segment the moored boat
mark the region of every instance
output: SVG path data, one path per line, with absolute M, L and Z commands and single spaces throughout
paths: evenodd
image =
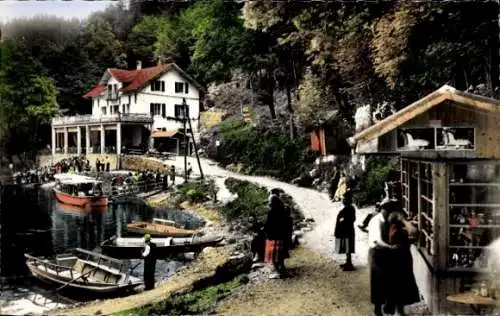
M 66 214 L 77 215 L 81 216 L 86 215 L 90 213 L 94 214 L 98 213 L 102 213 L 106 211 L 107 210 L 107 206 L 106 205 L 98 206 L 92 206 L 88 205 L 84 206 L 77 206 L 66 204 L 56 201 L 56 210 L 58 211 Z
M 25 254 L 27 266 L 33 276 L 45 282 L 59 285 L 58 290 L 67 287 L 100 294 L 106 293 L 113 294 L 133 289 L 143 283 L 140 279 L 132 276 L 126 271 L 127 268 L 124 262 L 101 254 L 77 248 L 74 255 L 61 255 L 51 259 L 33 256 Z
M 177 227 L 175 222 L 167 220 L 155 218 L 151 222 L 137 221 L 127 224 L 126 229 L 127 232 L 137 234 L 150 234 L 151 236 L 162 237 L 189 237 L 193 236 L 196 232 L 195 230 L 191 230 L 179 227 Z
M 102 189 L 102 182 L 90 177 L 78 175 L 69 175 L 65 174 L 61 175 L 55 175 L 56 185 L 53 190 L 57 200 L 62 203 L 80 207 L 100 207 L 108 205 L 108 196 L 104 195 Z
M 216 245 L 221 242 L 224 238 L 223 236 L 201 236 L 203 237 L 183 238 L 176 238 L 172 237 L 162 238 L 152 238 L 151 240 L 156 246 L 154 249 L 155 253 L 153 254 L 158 258 L 166 258 L 173 255 L 190 252 L 199 253 L 206 247 L 211 247 Z M 101 243 L 101 248 L 103 253 L 112 257 L 122 259 L 132 259 L 141 258 L 141 254 L 144 246 L 144 238 L 115 237 Z

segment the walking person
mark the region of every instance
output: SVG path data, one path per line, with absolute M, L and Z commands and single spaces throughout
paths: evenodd
M 390 250 L 396 248 L 396 247 L 387 243 L 387 233 L 388 229 L 386 229 L 388 216 L 392 209 L 389 206 L 390 202 L 380 206 L 380 212 L 372 218 L 369 224 L 368 229 L 369 262 L 370 274 L 371 303 L 374 305 L 373 316 L 383 316 L 382 307 L 386 302 L 389 297 L 389 286 L 387 280 L 389 279 L 388 262 L 390 258 Z
M 390 312 L 396 311 L 397 315 L 402 316 L 406 315 L 404 310 L 404 306 L 413 304 L 420 301 L 420 297 L 413 270 L 413 261 L 410 249 L 412 239 L 416 239 L 417 234 L 417 230 L 412 224 L 405 220 L 405 216 L 400 212 L 392 212 L 388 218 L 388 237 L 390 245 L 396 246 L 396 248 L 391 250 L 388 262 L 388 270 L 390 273 L 388 281 L 389 285 L 389 295 L 386 305 L 385 311 Z
M 187 178 L 189 179 L 191 175 L 193 170 L 191 164 L 192 163 L 188 163 L 187 167 L 187 171 L 186 175 L 187 173 Z
M 96 171 L 99 172 L 100 170 L 100 164 L 101 166 L 100 161 L 99 159 L 96 159 L 95 166 L 96 164 Z
M 336 221 L 335 232 L 334 231 L 335 239 L 335 252 L 338 254 L 346 254 L 346 260 L 345 264 L 342 264 L 343 271 L 353 271 L 354 267 L 352 263 L 352 254 L 355 253 L 355 238 L 354 223 L 356 219 L 355 209 L 352 204 L 352 199 L 350 194 L 346 194 L 343 199 L 344 208 L 338 213 Z
M 106 172 L 110 172 L 110 164 L 109 159 L 110 158 L 106 157 Z
M 330 180 L 329 193 L 330 199 L 333 200 L 335 199 L 335 194 L 337 190 L 340 177 L 340 173 L 336 165 L 333 168 L 333 172 L 332 176 Z
M 342 197 L 345 195 L 348 190 L 347 179 L 346 173 L 343 171 L 342 171 L 338 182 L 337 189 L 334 195 L 334 201 L 341 201 Z
M 170 178 L 172 182 L 172 185 L 175 185 L 175 181 L 176 173 L 175 167 L 173 164 L 170 169 Z
M 147 233 L 144 238 L 145 245 L 142 254 L 143 259 L 144 257 L 144 273 L 143 273 L 145 288 L 146 292 L 148 290 L 154 289 L 155 283 L 155 274 L 156 256 L 155 258 L 156 253 L 155 249 L 157 245 L 151 241 L 151 236 Z
M 283 253 L 281 245 L 286 237 L 287 232 L 285 208 L 283 203 L 279 197 L 275 192 L 271 192 L 269 199 L 269 209 L 266 222 L 264 226 L 264 231 L 266 235 L 265 256 L 264 261 L 273 271 L 269 278 L 277 278 L 283 276 L 285 272 Z

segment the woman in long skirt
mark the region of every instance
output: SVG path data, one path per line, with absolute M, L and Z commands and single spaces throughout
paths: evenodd
M 266 222 L 264 226 L 264 231 L 266 235 L 265 256 L 264 261 L 267 266 L 270 266 L 281 276 L 285 274 L 284 259 L 283 242 L 286 238 L 287 234 L 287 225 L 285 209 L 284 205 L 280 198 L 276 194 L 272 194 L 270 197 L 269 209 Z M 279 276 L 273 273 L 270 278 L 275 278 Z
M 340 211 L 337 217 L 335 231 L 335 252 L 338 254 L 346 254 L 346 260 L 345 264 L 341 265 L 344 271 L 350 271 L 354 270 L 351 256 L 355 251 L 355 236 L 354 223 L 356 219 L 355 210 L 352 204 L 350 194 L 346 194 L 343 199 L 344 208 Z
M 416 303 L 420 301 L 420 296 L 413 270 L 413 262 L 410 250 L 410 234 L 414 234 L 415 228 L 408 222 L 404 219 L 404 215 L 399 212 L 394 212 L 388 217 L 389 229 L 388 235 L 389 239 L 389 244 L 398 246 L 390 251 L 387 270 L 391 272 L 388 276 L 389 289 L 388 310 L 392 310 L 391 306 L 395 306 L 399 315 L 405 315 L 404 306 Z

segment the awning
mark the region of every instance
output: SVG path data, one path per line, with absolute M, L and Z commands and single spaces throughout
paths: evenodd
M 180 136 L 185 135 L 181 132 L 177 131 L 173 130 L 174 131 L 153 131 L 151 135 L 151 137 L 156 138 L 171 138 L 178 135 Z

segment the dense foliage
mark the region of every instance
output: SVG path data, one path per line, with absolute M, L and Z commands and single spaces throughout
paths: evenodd
M 307 151 L 307 138 L 291 139 L 285 130 L 273 128 L 257 128 L 249 125 L 242 121 L 235 121 L 229 120 L 223 122 L 220 127 L 223 140 L 219 149 L 218 157 L 222 164 L 227 164 L 239 162 L 243 164 L 247 173 L 252 174 L 262 174 L 271 175 L 277 178 L 285 180 L 291 180 L 305 172 L 312 162 L 313 158 Z
M 268 193 L 267 189 L 246 181 L 243 181 L 232 178 L 226 179 L 225 184 L 231 193 L 237 194 L 237 198 L 229 203 L 225 204 L 221 210 L 222 214 L 229 220 L 240 219 L 245 219 L 251 216 L 261 217 L 267 213 Z
M 353 201 L 360 207 L 365 206 L 380 201 L 384 194 L 384 182 L 387 181 L 391 171 L 399 170 L 399 164 L 395 161 L 383 156 L 374 156 L 368 158 L 366 162 L 366 171 L 353 190 Z

